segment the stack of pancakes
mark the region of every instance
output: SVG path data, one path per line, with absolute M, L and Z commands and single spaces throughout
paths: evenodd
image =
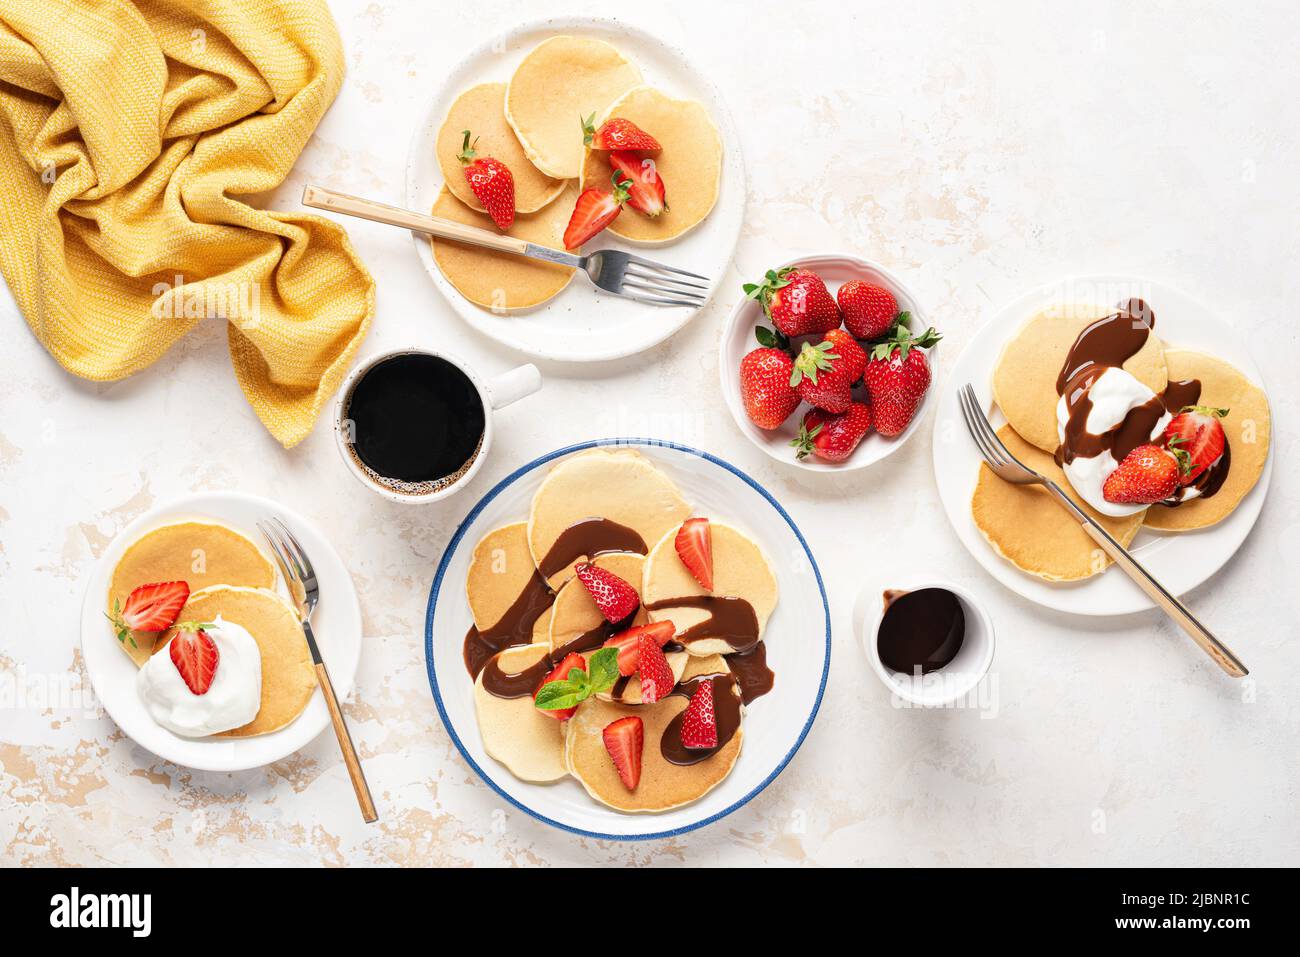
M 639 680 L 635 675 L 612 690 L 582 702 L 571 719 L 562 722 L 535 709 L 531 693 L 512 698 L 497 697 L 484 687 L 484 676 L 493 664 L 508 676 L 536 668 L 545 673 L 558 651 L 583 636 L 657 620 L 673 620 L 679 637 L 708 615 L 694 608 L 673 608 L 663 602 L 706 594 L 745 600 L 753 607 L 760 635 L 777 602 L 777 582 L 769 562 L 752 540 L 733 527 L 711 520 L 715 589 L 707 594 L 684 568 L 673 544 L 678 530 L 692 510 L 670 479 L 644 456 L 628 449 L 599 449 L 572 456 L 552 469 L 532 499 L 528 519 L 490 531 L 475 547 L 467 577 L 467 597 L 477 631 L 488 631 L 506 617 L 525 588 L 545 569 L 555 600 L 532 624 L 531 643 L 503 649 L 475 678 L 475 702 L 484 749 L 519 778 L 536 783 L 575 777 L 597 801 L 629 813 L 662 811 L 698 800 L 728 776 L 740 755 L 743 727 L 708 758 L 687 766 L 673 763 L 662 756 L 660 743 L 666 728 L 688 703 L 685 693 L 675 693 L 652 704 L 642 704 Z M 583 584 L 573 574 L 574 563 L 588 558 L 635 587 L 643 604 L 630 621 L 610 627 Z M 644 721 L 643 773 L 635 791 L 626 788 L 604 746 L 602 729 L 625 715 L 636 715 Z M 568 530 L 597 517 L 626 529 L 625 541 L 639 539 L 645 551 L 592 549 L 597 555 L 564 554 L 562 567 L 553 568 L 556 546 Z M 667 657 L 676 681 L 730 674 L 725 645 L 701 639 L 668 649 Z
M 288 725 L 304 710 L 317 684 L 309 652 L 296 611 L 275 591 L 276 571 L 270 560 L 251 540 L 232 528 L 209 521 L 188 521 L 155 528 L 128 546 L 113 572 L 107 598 L 108 613 L 125 602 L 132 590 L 143 584 L 185 580 L 191 593 L 176 622 L 211 622 L 218 618 L 243 626 L 257 642 L 262 660 L 261 702 L 257 715 L 249 724 L 219 734 L 225 737 L 243 737 L 268 733 Z M 121 645 L 139 668 L 155 653 L 162 651 L 174 635 L 174 629 L 159 633 L 133 632 L 134 646 L 127 641 Z
M 1194 379 L 1202 384 L 1198 405 L 1230 409 L 1222 423 L 1231 453 L 1231 466 L 1223 486 L 1211 497 L 1192 499 L 1173 507 L 1158 504 L 1123 518 L 1104 516 L 1083 502 L 1053 458 L 1058 445 L 1056 379 L 1076 338 L 1093 322 L 1115 311 L 1111 308 L 1084 305 L 1054 308 L 1032 317 L 1005 346 L 993 373 L 993 397 L 1008 421 L 997 432 L 1010 451 L 1024 464 L 1057 483 L 1088 514 L 1126 547 L 1143 527 L 1169 532 L 1185 532 L 1212 526 L 1229 515 L 1257 482 L 1267 459 L 1270 436 L 1269 405 L 1265 393 L 1230 364 L 1212 355 L 1167 345 L 1154 334 L 1121 367 L 1159 396 L 1170 382 Z M 1088 578 L 1105 570 L 1112 561 L 1043 488 L 1005 483 L 982 463 L 971 507 L 976 525 L 998 553 L 1022 570 L 1047 580 L 1065 582 Z
M 654 219 L 626 210 L 607 229 L 629 242 L 657 245 L 673 241 L 696 226 L 710 213 L 718 197 L 722 166 L 722 141 L 706 110 L 699 102 L 674 99 L 644 83 L 640 69 L 609 43 L 589 38 L 558 36 L 546 40 L 529 52 L 506 83 L 483 83 L 468 89 L 453 103 L 436 136 L 436 155 L 445 183 L 432 209 L 433 215 L 496 232 L 496 227 L 468 186 L 459 158 L 465 129 L 476 139 L 477 156 L 495 158 L 509 167 L 514 180 L 516 216 L 508 235 L 559 250 L 579 193 L 588 186 L 609 189 L 612 171 L 604 154 L 584 146 L 582 120 L 594 114 L 596 127 L 612 115 L 628 119 L 656 138 L 664 149 L 654 159 L 668 189 L 668 209 Z M 495 312 L 520 311 L 542 304 L 560 292 L 571 280 L 573 269 L 433 238 L 433 256 L 443 274 L 470 302 Z

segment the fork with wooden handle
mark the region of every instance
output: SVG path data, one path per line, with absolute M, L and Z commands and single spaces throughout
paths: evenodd
M 1056 483 L 1021 463 L 998 438 L 982 409 L 971 385 L 967 384 L 958 391 L 959 402 L 965 423 L 987 465 L 999 477 L 1014 484 L 1043 486 L 1058 504 L 1068 512 L 1107 555 L 1230 676 L 1242 677 L 1250 673 L 1240 659 L 1190 613 L 1188 609 L 1162 586 L 1134 557 L 1099 524 L 1083 511 Z

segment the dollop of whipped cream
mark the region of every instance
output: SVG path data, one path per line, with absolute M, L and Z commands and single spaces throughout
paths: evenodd
M 225 621 L 220 616 L 204 631 L 217 647 L 219 657 L 211 685 L 205 694 L 197 695 L 190 690 L 172 660 L 168 646 L 151 656 L 137 676 L 137 692 L 155 722 L 184 737 L 201 737 L 240 727 L 252 721 L 259 711 L 262 680 L 262 665 L 259 647 L 249 632 L 239 624 Z
M 1108 367 L 1089 387 L 1087 395 L 1091 405 L 1085 427 L 1088 433 L 1102 435 L 1119 426 L 1131 410 L 1147 404 L 1156 394 L 1129 373 L 1119 367 Z M 1087 504 L 1104 515 L 1122 517 L 1142 511 L 1148 506 L 1108 502 L 1103 495 L 1103 484 L 1119 463 L 1108 450 L 1091 457 L 1077 456 L 1062 466 L 1071 485 Z M 1062 396 L 1058 401 L 1056 412 L 1059 442 L 1065 442 L 1070 413 L 1066 397 Z M 1149 438 L 1153 440 L 1162 434 L 1171 417 L 1167 411 L 1157 420 Z

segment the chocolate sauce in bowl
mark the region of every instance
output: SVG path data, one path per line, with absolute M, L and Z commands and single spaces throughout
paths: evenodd
M 906 675 L 925 674 L 941 669 L 953 661 L 961 649 L 965 636 L 965 614 L 960 600 L 951 592 L 942 588 L 926 588 L 905 593 L 893 590 L 885 592 L 885 611 L 878 629 L 877 646 L 881 662 L 889 669 Z
M 687 646 L 704 639 L 719 639 L 727 642 L 735 652 L 747 651 L 759 643 L 759 628 L 755 612 L 749 602 L 742 598 L 708 595 L 696 595 L 662 600 L 646 605 L 647 610 L 660 610 L 677 607 L 701 609 L 708 612 L 709 617 L 676 636 L 676 640 Z
M 681 742 L 681 730 L 685 709 L 674 717 L 665 728 L 660 741 L 660 751 L 665 760 L 677 765 L 687 766 L 699 763 L 719 752 L 734 736 L 741 723 L 741 699 L 733 690 L 737 680 L 730 674 L 718 675 L 701 675 L 678 684 L 672 694 L 690 699 L 701 682 L 711 681 L 713 685 L 714 710 L 718 734 L 717 747 L 705 749 L 688 749 Z

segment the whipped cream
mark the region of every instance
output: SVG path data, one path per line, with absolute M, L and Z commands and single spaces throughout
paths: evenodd
M 1085 428 L 1092 435 L 1103 435 L 1121 424 L 1130 411 L 1144 405 L 1155 398 L 1155 393 L 1129 373 L 1118 367 L 1108 367 L 1089 387 L 1087 397 L 1091 404 Z M 1091 457 L 1077 456 L 1062 466 L 1071 485 L 1087 504 L 1104 515 L 1122 517 L 1143 511 L 1148 506 L 1112 503 L 1104 498 L 1102 490 L 1106 480 L 1120 464 L 1108 450 Z M 1065 395 L 1058 400 L 1056 412 L 1059 442 L 1065 443 L 1070 411 Z M 1162 434 L 1171 417 L 1167 411 L 1156 422 L 1149 437 L 1152 441 Z
M 262 680 L 262 665 L 259 647 L 249 632 L 239 624 L 225 621 L 220 616 L 204 631 L 217 647 L 219 657 L 211 685 L 205 694 L 197 695 L 192 692 L 171 659 L 170 644 L 151 656 L 137 676 L 137 692 L 155 722 L 184 737 L 201 737 L 240 727 L 252 721 L 259 711 Z

